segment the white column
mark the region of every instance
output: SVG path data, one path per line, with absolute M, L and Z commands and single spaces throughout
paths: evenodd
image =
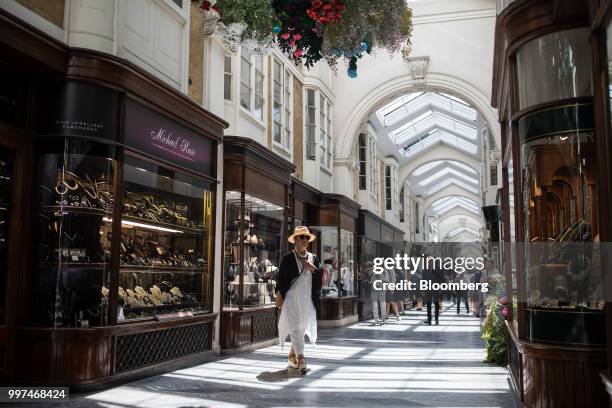
M 335 160 L 333 170 L 333 192 L 337 194 L 341 194 L 353 199 L 353 182 L 349 165 L 346 160 Z

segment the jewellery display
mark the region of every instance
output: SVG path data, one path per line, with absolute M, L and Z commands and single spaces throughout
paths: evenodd
M 39 185 L 45 191 L 54 194 L 54 204 L 60 206 L 66 206 L 102 209 L 108 211 L 112 211 L 114 200 L 109 182 L 103 174 L 96 176 L 84 175 L 80 176 L 63 168 L 58 169 L 55 186 L 51 186 Z
M 212 192 L 209 185 L 194 176 L 178 174 L 160 166 L 152 166 L 136 158 L 124 158 L 122 203 L 115 203 L 117 183 L 113 181 L 118 163 L 110 158 L 115 155 L 98 144 L 67 144 L 67 148 L 59 153 L 41 154 L 39 172 L 36 184 L 40 186 L 37 212 L 36 237 L 35 309 L 40 311 L 36 324 L 66 327 L 105 326 L 111 317 L 119 316 L 125 321 L 135 318 L 152 318 L 159 313 L 204 310 L 210 292 L 204 286 L 209 273 L 208 256 L 210 238 L 206 232 L 211 220 Z M 80 148 L 104 154 L 97 156 L 64 152 L 78 152 Z M 118 285 L 113 289 L 111 282 L 113 273 L 118 276 Z M 116 304 L 110 304 L 112 290 L 116 291 Z M 123 209 L 118 223 L 114 222 L 118 209 Z M 113 250 L 118 252 L 118 262 L 114 265 Z M 113 232 L 121 236 L 114 240 Z
M 171 224 L 192 228 L 202 228 L 202 225 L 192 220 L 187 203 L 162 199 L 153 195 L 145 193 L 134 193 L 127 190 L 124 205 L 124 210 L 125 214 L 139 218 L 156 222 Z
M 142 160 L 131 158 L 125 163 L 123 206 L 124 211 L 119 248 L 120 257 L 119 278 L 119 294 L 123 304 L 126 321 L 133 318 L 150 318 L 157 314 L 182 311 L 196 311 L 202 309 L 205 294 L 202 287 L 203 275 L 208 271 L 206 226 L 209 212 L 206 207 L 210 202 L 210 193 L 199 186 L 197 179 L 184 176 L 178 177 L 175 173 L 159 168 L 151 168 Z

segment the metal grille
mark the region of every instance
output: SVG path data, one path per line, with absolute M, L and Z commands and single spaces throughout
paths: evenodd
M 275 311 L 268 313 L 261 313 L 253 315 L 253 341 L 255 342 L 273 338 L 278 336 L 277 327 L 277 315 Z
M 115 369 L 116 373 L 161 362 L 170 360 L 179 357 L 195 353 L 207 351 L 212 349 L 212 326 L 210 322 L 166 329 L 116 337 L 116 350 Z
M 351 299 L 351 301 L 345 301 L 343 306 L 344 310 L 344 316 L 350 316 L 354 315 L 354 303 Z

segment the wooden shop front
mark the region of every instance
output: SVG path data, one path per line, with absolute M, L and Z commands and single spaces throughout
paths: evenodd
M 3 97 L 14 108 L 0 118 L 0 141 L 2 158 L 3 220 L 1 258 L 1 282 L 8 295 L 0 324 L 0 373 L 3 383 L 42 385 L 67 384 L 74 390 L 93 389 L 195 364 L 213 358 L 214 325 L 213 300 L 217 146 L 221 141 L 226 123 L 169 86 L 122 59 L 100 53 L 69 48 L 0 11 L 0 49 L 4 56 L 1 76 Z
M 220 341 L 223 353 L 232 353 L 263 346 L 277 341 L 277 325 L 278 313 L 275 307 L 275 279 L 282 257 L 287 253 L 287 225 L 291 177 L 295 166 L 252 139 L 235 136 L 229 136 L 224 139 L 224 173 L 225 207 L 224 259 L 223 268 L 221 334 Z

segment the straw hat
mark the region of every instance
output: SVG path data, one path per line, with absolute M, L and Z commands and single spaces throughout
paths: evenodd
M 306 226 L 296 226 L 292 235 L 288 237 L 288 241 L 293 244 L 295 244 L 294 240 L 295 236 L 304 235 L 309 235 L 310 237 L 308 242 L 313 242 L 316 238 L 315 234 L 311 234 Z

